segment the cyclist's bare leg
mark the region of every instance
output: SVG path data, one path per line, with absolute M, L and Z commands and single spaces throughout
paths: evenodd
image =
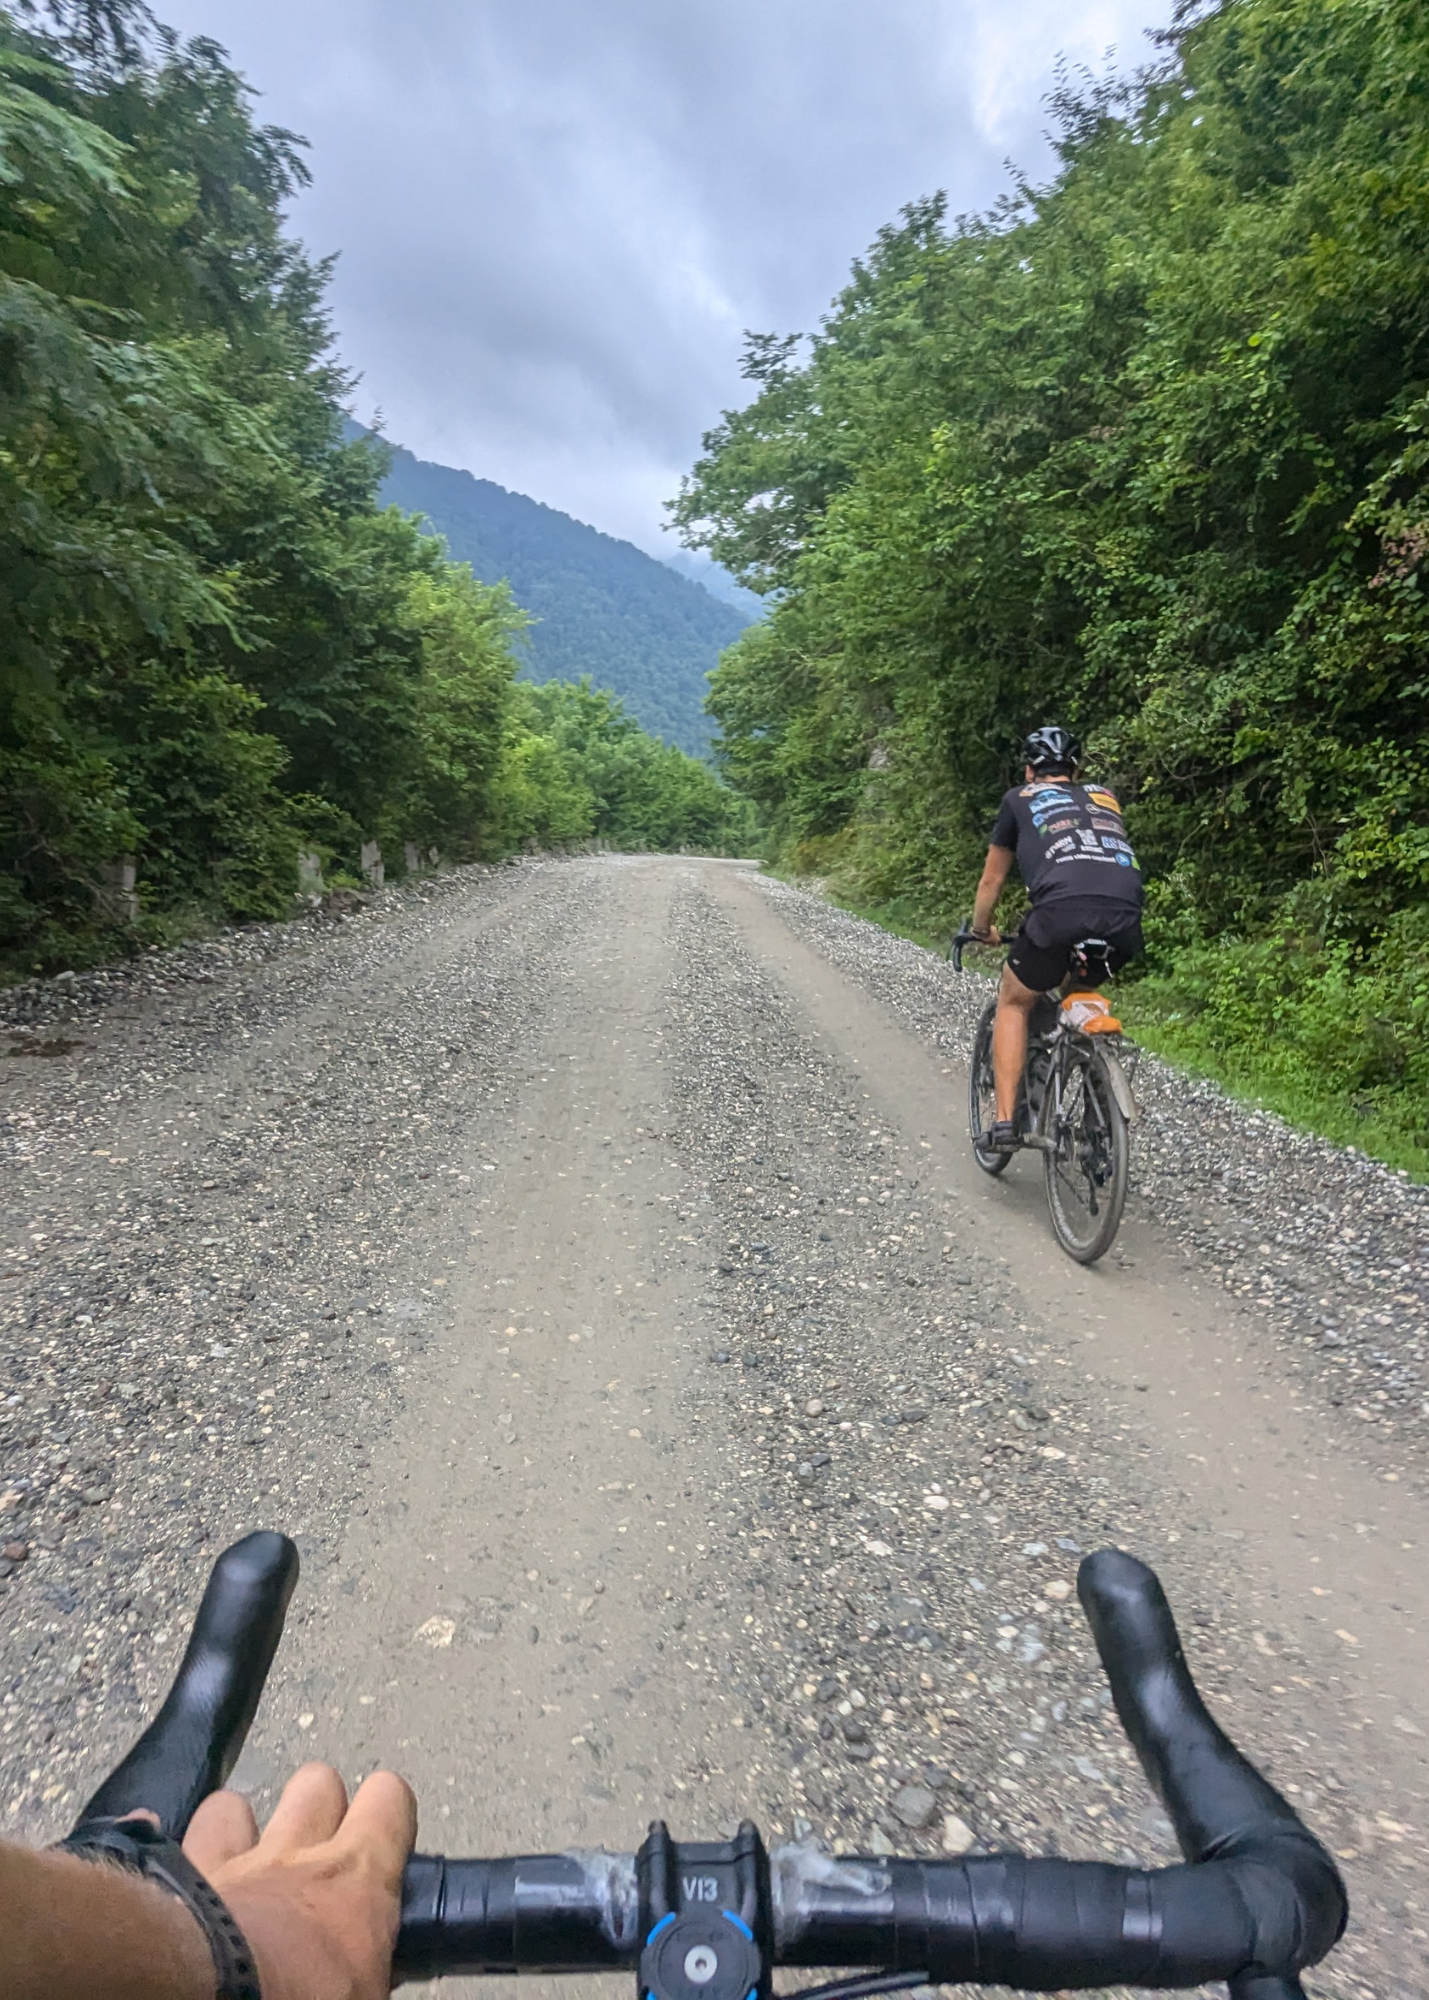
M 1010 1122 L 1014 1115 L 1019 1085 L 1026 1058 L 1030 1014 L 1040 995 L 1021 981 L 1008 965 L 1004 965 L 998 996 L 998 1006 L 994 1024 L 992 1049 L 997 1118 L 999 1122 Z

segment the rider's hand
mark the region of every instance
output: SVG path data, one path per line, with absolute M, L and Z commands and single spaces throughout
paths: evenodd
M 257 1959 L 263 2000 L 385 2000 L 391 1989 L 391 1959 L 398 1926 L 402 1872 L 416 1836 L 417 1804 L 407 1783 L 390 1772 L 376 1772 L 361 1785 L 349 1805 L 343 1780 L 332 1767 L 312 1762 L 290 1778 L 261 1838 L 248 1800 L 230 1790 L 212 1794 L 196 1811 L 183 1844 L 185 1853 L 224 1900 Z
M 982 929 L 974 929 L 972 933 L 975 940 L 985 944 L 996 945 L 1002 942 L 1000 932 L 995 924 L 990 924 Z

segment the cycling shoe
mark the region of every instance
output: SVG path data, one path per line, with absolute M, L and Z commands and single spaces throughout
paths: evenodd
M 1021 1142 L 1014 1121 L 995 1121 L 979 1141 L 980 1150 L 1002 1154 L 1009 1154 L 1021 1148 Z

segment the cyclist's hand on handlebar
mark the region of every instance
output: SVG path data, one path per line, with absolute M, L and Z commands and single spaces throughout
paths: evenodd
M 342 1778 L 332 1767 L 314 1762 L 301 1768 L 289 1781 L 261 1837 L 248 1801 L 234 1791 L 215 1792 L 197 1809 L 183 1843 L 185 1853 L 224 1900 L 257 1959 L 264 2000 L 385 2000 L 391 1989 L 391 1959 L 398 1926 L 402 1873 L 416 1836 L 417 1806 L 408 1784 L 391 1772 L 376 1772 L 361 1785 L 349 1804 Z
M 980 944 L 999 945 L 1002 941 L 1000 932 L 995 924 L 990 924 L 982 930 L 973 929 L 971 933 L 974 940 Z

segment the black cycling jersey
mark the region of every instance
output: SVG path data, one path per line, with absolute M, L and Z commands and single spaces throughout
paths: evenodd
M 1139 910 L 1143 900 L 1142 881 L 1116 797 L 1103 786 L 1060 779 L 1041 779 L 1006 792 L 990 837 L 993 845 L 1015 851 L 1020 872 L 1034 907 L 1053 901 L 1090 896 L 1112 900 Z

